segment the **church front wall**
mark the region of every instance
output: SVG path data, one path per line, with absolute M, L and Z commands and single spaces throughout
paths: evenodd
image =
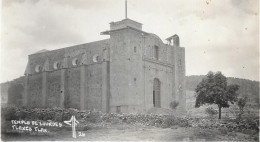
M 128 75 L 129 71 L 129 59 L 128 50 L 129 50 L 127 45 L 129 41 L 128 38 L 127 33 L 123 30 L 112 34 L 110 38 L 110 94 L 110 99 L 109 97 L 110 103 L 110 111 L 113 112 L 123 112 L 127 110 L 128 99 L 129 91 L 129 79 Z
M 161 65 L 156 63 L 152 63 L 147 61 L 144 61 L 145 66 L 144 64 L 145 84 L 145 104 L 146 110 L 150 110 L 149 109 L 154 107 L 153 104 L 153 87 L 154 79 L 158 79 L 160 82 L 160 103 L 162 108 L 169 108 L 169 105 L 172 100 L 173 100 L 172 93 L 173 95 L 172 88 L 173 85 L 172 80 L 172 68 L 167 66 Z
M 134 112 L 138 113 L 143 112 L 145 111 L 144 100 L 144 91 L 143 70 L 143 65 L 142 61 L 143 55 L 144 40 L 144 36 L 139 32 L 132 30 L 129 29 L 127 32 L 128 38 L 128 45 L 127 43 L 129 60 L 128 63 L 128 75 L 127 73 L 128 78 L 129 90 L 129 94 L 127 98 L 128 102 L 127 103 L 128 107 L 127 112 Z

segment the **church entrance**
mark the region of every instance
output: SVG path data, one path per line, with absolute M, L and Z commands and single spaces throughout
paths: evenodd
M 160 83 L 159 79 L 155 78 L 153 82 L 153 106 L 156 107 L 161 107 L 160 100 Z

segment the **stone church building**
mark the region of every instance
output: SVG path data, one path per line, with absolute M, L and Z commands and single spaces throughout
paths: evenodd
M 82 110 L 99 110 L 103 112 L 146 112 L 150 109 L 155 107 L 162 108 L 170 108 L 170 102 L 175 101 L 179 102 L 178 110 L 185 112 L 185 50 L 180 44 L 178 35 L 174 35 L 166 39 L 168 44 L 165 44 L 157 35 L 143 31 L 140 23 L 127 18 L 120 21 L 110 23 L 110 30 L 101 32 L 101 35 L 110 35 L 109 39 L 64 48 L 50 51 L 42 50 L 34 54 L 29 55 L 28 63 L 25 72 L 25 76 L 11 82 L 8 92 L 10 97 L 16 94 L 15 104 L 19 106 L 36 107 L 47 107 L 76 108 Z

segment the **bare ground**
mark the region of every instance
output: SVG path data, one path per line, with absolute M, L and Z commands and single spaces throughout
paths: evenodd
M 103 127 L 95 128 L 85 131 L 79 131 L 85 133 L 85 136 L 79 136 L 77 131 L 77 138 L 72 138 L 72 134 L 71 131 L 65 130 L 55 132 L 51 135 L 45 136 L 33 136 L 28 134 L 26 135 L 10 135 L 2 134 L 2 140 L 5 141 L 36 141 L 34 140 L 41 141 L 254 141 L 249 135 L 236 132 L 231 132 L 223 131 L 215 129 L 204 129 L 189 127 L 183 127 L 161 128 L 156 127 L 139 125 L 121 124 L 114 124 Z

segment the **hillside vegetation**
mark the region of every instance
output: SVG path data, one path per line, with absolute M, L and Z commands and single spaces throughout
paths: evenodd
M 228 81 L 227 79 L 228 84 L 236 84 L 240 86 L 239 91 L 238 89 L 239 97 L 246 96 L 251 100 L 248 101 L 255 103 L 259 103 L 259 82 L 257 81 L 253 81 L 245 79 L 234 78 L 232 77 L 228 77 Z M 203 75 L 194 75 L 190 76 L 186 76 L 186 90 L 189 91 L 194 91 L 197 85 L 205 76 Z

